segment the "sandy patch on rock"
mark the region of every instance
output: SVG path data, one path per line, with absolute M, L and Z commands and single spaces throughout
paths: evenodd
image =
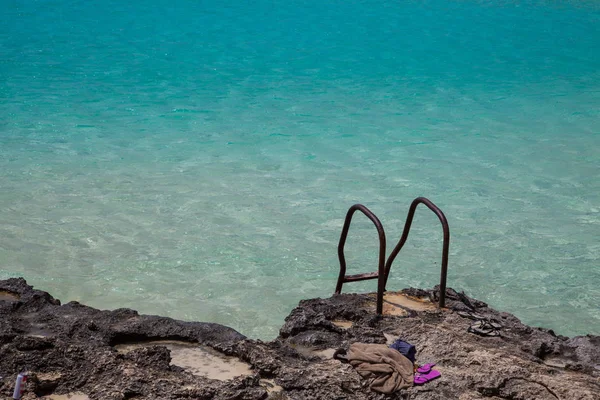
M 274 380 L 270 379 L 261 379 L 259 382 L 261 386 L 262 386 L 266 389 L 268 393 L 275 393 L 283 391 L 283 387 L 280 386 L 276 384 Z
M 407 310 L 420 311 L 432 311 L 437 309 L 437 305 L 433 303 L 427 298 L 420 298 L 406 295 L 399 292 L 387 292 L 384 294 L 383 309 L 383 315 L 404 316 L 408 316 Z M 371 295 L 372 302 L 371 307 L 374 311 L 376 307 L 376 295 Z
M 333 324 L 343 329 L 348 329 L 352 327 L 353 326 L 353 322 L 344 320 L 335 320 L 330 322 L 334 323 Z

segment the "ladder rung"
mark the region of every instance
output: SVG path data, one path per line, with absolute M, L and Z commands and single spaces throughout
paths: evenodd
M 344 282 L 352 282 L 365 280 L 374 279 L 378 278 L 379 274 L 378 272 L 374 272 L 370 273 L 367 273 L 351 275 L 348 275 L 344 277 Z

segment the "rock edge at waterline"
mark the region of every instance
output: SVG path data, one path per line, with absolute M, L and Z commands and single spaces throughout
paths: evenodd
M 225 400 L 296 399 L 303 400 L 326 399 L 458 399 L 462 400 L 491 399 L 540 399 L 596 400 L 600 398 L 600 337 L 591 335 L 569 338 L 555 335 L 551 330 L 526 326 L 511 314 L 499 312 L 452 289 L 447 290 L 447 309 L 439 310 L 432 302 L 439 293 L 435 290 L 407 289 L 401 292 L 386 294 L 383 317 L 375 316 L 375 298 L 373 294 L 347 294 L 302 301 L 286 319 L 278 338 L 269 342 L 248 339 L 231 328 L 212 323 L 184 322 L 163 317 L 142 315 L 131 309 L 101 311 L 73 302 L 63 305 L 48 293 L 34 289 L 21 278 L 0 281 L 0 398 L 11 399 L 17 372 L 30 371 L 22 399 L 188 399 Z M 434 362 L 442 377 L 434 381 L 386 396 L 371 391 L 351 366 L 332 359 L 333 351 L 354 342 L 388 343 L 399 337 L 417 346 L 417 362 Z M 460 315 L 457 311 L 471 311 L 502 324 L 499 337 L 485 337 L 466 332 L 473 320 Z M 207 369 L 215 373 L 207 377 Z

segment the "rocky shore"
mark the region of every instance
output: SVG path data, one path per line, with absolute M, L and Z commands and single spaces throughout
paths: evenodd
M 0 398 L 11 399 L 17 374 L 26 370 L 30 375 L 24 387 L 23 399 L 201 399 L 228 400 L 294 399 L 303 400 L 326 399 L 435 399 L 600 400 L 600 337 L 591 335 L 571 338 L 559 336 L 550 330 L 526 326 L 512 315 L 491 309 L 484 303 L 447 289 L 447 309 L 438 309 L 434 303 L 439 293 L 434 290 L 407 289 L 401 292 L 387 293 L 382 318 L 375 315 L 375 298 L 373 294 L 344 294 L 329 298 L 302 301 L 287 318 L 278 338 L 269 342 L 248 339 L 234 330 L 217 324 L 179 321 L 164 317 L 141 315 L 130 309 L 103 311 L 72 302 L 63 305 L 46 292 L 35 290 L 22 279 L 0 280 Z M 399 337 L 417 346 L 417 363 L 434 362 L 442 377 L 420 386 L 415 386 L 387 395 L 372 391 L 350 365 L 332 358 L 334 350 L 347 347 L 354 342 L 388 344 Z M 498 335 L 483 336 L 467 331 L 480 318 L 494 322 Z

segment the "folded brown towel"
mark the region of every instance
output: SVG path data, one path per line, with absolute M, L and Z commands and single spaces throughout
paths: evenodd
M 376 344 L 354 343 L 348 348 L 347 357 L 349 362 L 363 378 L 371 380 L 370 384 L 370 388 L 375 391 L 387 394 L 390 394 L 398 390 L 409 387 L 413 385 L 413 363 L 399 352 L 382 344 Z

